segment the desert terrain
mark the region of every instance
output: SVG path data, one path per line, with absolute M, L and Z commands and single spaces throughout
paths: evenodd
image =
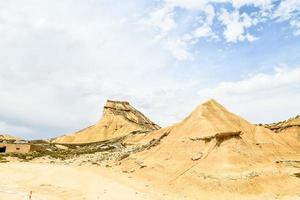
M 15 200 L 16 199 L 29 199 L 30 190 L 32 193 L 32 200 L 43 200 L 78 199 L 99 199 L 103 200 L 118 199 L 131 199 L 135 200 L 150 199 L 164 199 L 163 194 L 153 190 L 148 191 L 149 186 L 135 180 L 131 177 L 104 168 L 94 167 L 93 166 L 85 167 L 53 164 L 31 163 L 9 163 L 0 165 L 0 195 L 1 199 Z
M 0 0 L 0 200 L 300 200 L 300 0 Z
M 0 154 L 0 199 L 28 199 L 31 191 L 31 199 L 92 199 L 155 199 L 222 199 L 226 200 L 241 199 L 300 199 L 300 160 L 299 117 L 293 118 L 284 122 L 262 125 L 255 125 L 229 111 L 219 103 L 212 99 L 201 104 L 197 107 L 182 121 L 167 127 L 161 128 L 128 103 L 120 101 L 108 101 L 104 107 L 102 117 L 96 124 L 77 132 L 46 140 L 28 141 L 27 145 L 33 145 L 41 147 L 38 151 L 30 151 L 26 153 L 11 152 Z M 10 136 L 6 136 L 8 142 L 14 138 L 13 144 L 20 143 L 21 139 Z

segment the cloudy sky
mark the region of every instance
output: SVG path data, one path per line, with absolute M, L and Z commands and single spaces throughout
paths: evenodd
M 92 124 L 100 118 L 106 99 L 127 100 L 155 122 L 163 126 L 179 121 L 201 103 L 210 98 L 214 98 L 229 109 L 254 123 L 267 123 L 282 120 L 300 114 L 300 0 L 115 0 L 11 0 L 0 2 L 0 132 L 21 136 L 25 138 L 46 138 L 72 132 Z

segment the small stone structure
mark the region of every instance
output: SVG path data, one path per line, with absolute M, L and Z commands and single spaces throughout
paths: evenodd
M 16 144 L 0 143 L 0 153 L 26 153 L 34 151 L 42 151 L 42 146 L 30 144 Z

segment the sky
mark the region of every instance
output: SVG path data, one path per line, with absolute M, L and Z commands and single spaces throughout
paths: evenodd
M 284 120 L 300 114 L 300 0 L 115 0 L 11 0 L 0 2 L 0 133 L 16 135 L 28 139 L 49 138 L 74 132 L 97 122 L 102 114 L 102 109 L 107 99 L 126 100 L 160 126 L 168 126 L 181 120 L 189 114 L 195 107 L 211 98 L 215 99 L 231 111 L 254 123 L 268 123 Z

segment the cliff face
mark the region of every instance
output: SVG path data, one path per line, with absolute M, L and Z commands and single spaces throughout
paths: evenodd
M 99 122 L 94 125 L 73 134 L 67 135 L 60 137 L 56 138 L 53 142 L 58 143 L 89 143 L 107 140 L 124 136 L 130 134 L 130 133 L 139 131 L 143 132 L 147 132 L 160 129 L 160 127 L 154 123 L 139 111 L 133 107 L 126 101 L 116 101 L 108 100 L 104 108 L 102 117 Z
M 116 101 L 108 100 L 104 108 L 103 114 L 103 118 L 113 118 L 117 116 L 119 116 L 129 123 L 135 124 L 143 130 L 148 131 L 156 130 L 160 128 L 160 127 L 149 119 L 139 111 L 130 105 L 129 102 L 123 101 Z M 106 120 L 102 120 L 99 122 L 104 121 Z

